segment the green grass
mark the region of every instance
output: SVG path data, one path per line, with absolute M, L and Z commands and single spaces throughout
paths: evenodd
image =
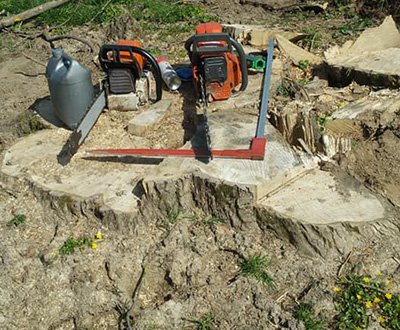
M 268 274 L 266 271 L 270 264 L 264 256 L 258 255 L 254 255 L 245 260 L 241 260 L 241 266 L 240 275 L 247 277 L 253 277 L 258 281 L 271 286 L 274 282 L 272 278 Z
M 49 126 L 43 123 L 38 116 L 31 111 L 26 111 L 22 113 L 22 114 L 17 117 L 17 132 L 19 136 L 24 136 L 42 130 L 47 129 Z
M 65 255 L 69 255 L 74 253 L 75 249 L 79 248 L 80 250 L 84 250 L 86 246 L 87 247 L 91 246 L 92 242 L 92 240 L 86 237 L 76 239 L 71 237 L 64 242 L 63 246 L 59 249 L 59 253 Z
M 165 214 L 161 217 L 161 221 L 159 223 L 159 227 L 160 227 L 165 231 L 164 235 L 164 239 L 168 237 L 173 227 L 181 218 L 181 212 L 179 208 L 179 206 L 177 209 L 173 208 L 169 209 L 166 214 Z
M 358 18 L 349 23 L 347 23 L 339 27 L 339 32 L 343 35 L 353 34 L 358 31 L 361 31 L 368 27 L 370 27 L 373 23 L 371 19 L 367 18 Z
M 20 226 L 18 225 L 25 223 L 26 219 L 26 216 L 22 214 L 20 215 L 15 215 L 7 224 L 8 227 L 16 226 Z
M 207 22 L 217 19 L 213 16 L 207 15 L 202 7 L 183 3 L 179 3 L 174 0 L 114 0 L 107 5 L 108 0 L 74 0 L 74 1 L 48 11 L 38 16 L 35 20 L 41 24 L 46 24 L 50 26 L 56 26 L 65 23 L 66 26 L 77 26 L 85 24 L 93 19 L 93 22 L 99 24 L 120 16 L 125 13 L 141 21 L 161 23 L 166 23 L 189 22 L 193 24 L 200 22 Z M 13 15 L 34 7 L 48 1 L 49 0 L 0 0 L 0 10 L 4 9 L 7 14 Z
M 305 303 L 301 303 L 296 307 L 295 312 L 295 318 L 303 322 L 304 325 L 306 330 L 319 330 L 324 328 L 325 324 L 325 322 L 319 319 L 315 314 L 315 312 L 310 304 Z
M 311 63 L 309 60 L 300 60 L 299 63 L 299 68 L 304 71 L 308 68 L 310 67 Z
M 227 222 L 227 219 L 221 218 L 214 215 L 213 215 L 209 218 L 207 218 L 203 220 L 203 223 L 208 226 L 215 226 L 216 224 L 225 223 Z
M 211 311 L 207 313 L 202 315 L 199 319 L 192 320 L 186 319 L 186 321 L 190 322 L 196 325 L 196 330 L 211 330 L 216 329 L 215 320 L 215 312 L 213 311 Z
M 287 98 L 292 97 L 294 97 L 294 95 L 293 91 L 289 88 L 282 84 L 278 86 L 276 90 L 276 95 L 280 95 Z

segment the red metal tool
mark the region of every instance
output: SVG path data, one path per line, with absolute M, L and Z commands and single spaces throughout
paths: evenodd
M 206 158 L 210 158 L 212 153 L 212 156 L 218 158 L 233 158 L 240 159 L 263 160 L 264 158 L 266 142 L 266 138 L 253 138 L 251 142 L 250 149 L 216 150 L 212 150 L 212 152 L 206 150 L 178 149 L 97 149 L 87 151 L 91 153 L 121 156 L 150 157 L 187 157 Z

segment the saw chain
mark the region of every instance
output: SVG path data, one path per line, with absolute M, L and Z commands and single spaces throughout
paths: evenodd
M 213 159 L 212 155 L 211 142 L 209 124 L 207 111 L 208 105 L 207 96 L 205 90 L 205 84 L 202 75 L 200 75 L 200 81 L 201 95 L 201 99 L 203 103 L 204 124 L 206 139 L 207 149 L 210 153 L 210 158 Z

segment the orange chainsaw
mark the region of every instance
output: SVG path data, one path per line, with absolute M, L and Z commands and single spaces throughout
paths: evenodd
M 193 75 L 195 84 L 195 88 L 203 104 L 205 132 L 206 130 L 207 147 L 211 152 L 211 146 L 207 113 L 207 103 L 220 100 L 225 100 L 232 96 L 236 96 L 246 89 L 248 82 L 247 61 L 245 53 L 241 45 L 227 34 L 222 32 L 222 28 L 220 24 L 215 22 L 197 24 L 195 35 L 186 40 L 185 47 L 193 67 Z M 239 89 L 236 88 L 240 85 Z
M 107 75 L 110 94 L 127 94 L 137 92 L 140 80 L 147 80 L 146 90 L 141 91 L 145 99 L 140 102 L 145 103 L 146 99 L 150 97 L 151 92 L 149 78 L 149 73 L 152 72 L 156 83 L 156 99 L 152 101 L 156 102 L 160 100 L 162 96 L 162 84 L 161 75 L 157 61 L 150 53 L 143 49 L 138 41 L 130 40 L 123 40 L 111 45 L 103 45 L 100 50 L 99 54 L 99 58 L 102 69 Z

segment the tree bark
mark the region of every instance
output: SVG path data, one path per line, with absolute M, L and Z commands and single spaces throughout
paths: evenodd
M 54 1 L 47 2 L 43 4 L 23 12 L 18 14 L 11 17 L 3 18 L 5 19 L 0 20 L 0 29 L 2 29 L 6 27 L 11 26 L 20 21 L 23 21 L 29 19 L 38 15 L 48 10 L 62 5 L 68 2 L 73 1 L 71 0 L 52 0 Z

